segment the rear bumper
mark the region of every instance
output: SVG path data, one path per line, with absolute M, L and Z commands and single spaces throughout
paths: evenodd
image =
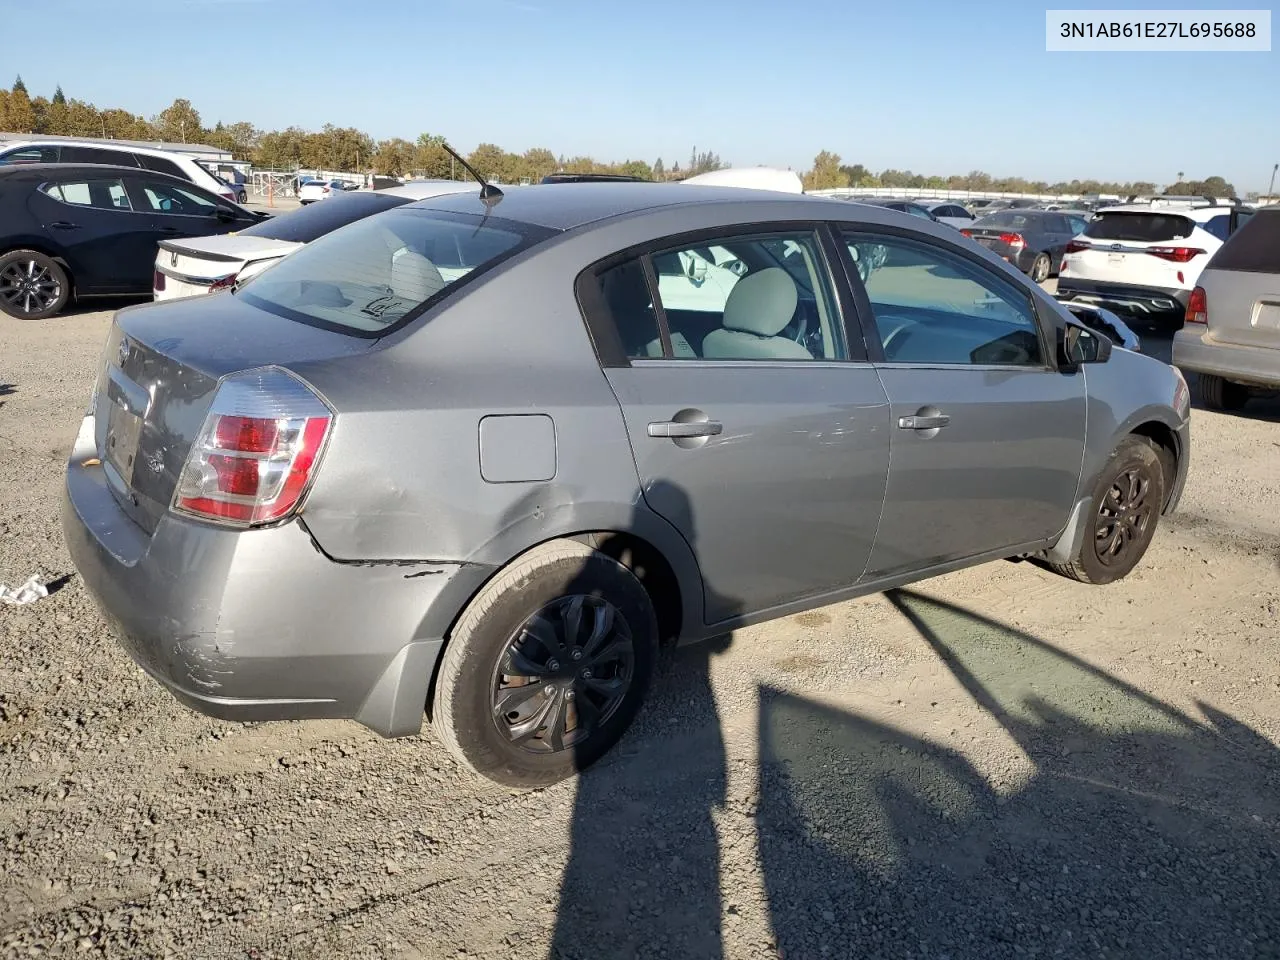
M 1234 382 L 1273 389 L 1280 389 L 1280 349 L 1223 343 L 1214 340 L 1204 325 L 1198 324 L 1180 329 L 1174 336 L 1172 347 L 1172 364 L 1185 371 L 1219 376 Z
M 1058 276 L 1057 297 L 1064 300 L 1077 300 L 1097 304 L 1117 312 L 1153 317 L 1183 315 L 1190 296 L 1190 291 L 1178 288 L 1147 287 L 1101 281 L 1094 281 Z
M 299 521 L 263 530 L 236 531 L 166 515 L 150 537 L 119 508 L 99 467 L 83 463 L 94 456 L 92 417 L 85 419 L 67 470 L 62 523 L 68 548 L 77 569 L 134 661 L 185 705 L 206 714 L 233 721 L 329 718 L 353 718 L 386 737 L 417 734 L 443 637 L 425 634 L 423 625 L 441 595 L 457 596 L 460 576 L 482 581 L 487 571 L 464 565 L 359 565 L 335 562 L 322 553 Z

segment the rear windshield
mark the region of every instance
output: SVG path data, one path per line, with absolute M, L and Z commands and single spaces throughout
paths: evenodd
M 1209 261 L 1206 268 L 1247 272 L 1280 273 L 1280 209 L 1259 211 L 1246 219 Z
M 239 232 L 244 235 L 301 243 L 308 243 L 345 225 L 409 202 L 408 198 L 389 196 L 370 192 L 345 194 L 323 203 L 303 206 L 293 211 L 270 218 Z
M 1024 213 L 1017 213 L 1004 211 L 987 215 L 977 220 L 973 226 L 979 228 L 988 226 L 997 227 L 1023 228 L 1039 222 L 1031 215 Z
M 1196 226 L 1190 218 L 1174 214 L 1139 212 L 1106 212 L 1096 215 L 1087 226 L 1083 234 L 1091 239 L 1121 241 L 1148 242 L 1164 242 L 1189 237 Z
M 381 336 L 421 313 L 426 305 L 437 300 L 447 288 L 469 280 L 552 234 L 549 230 L 505 220 L 411 208 L 399 208 L 349 224 L 305 246 L 249 282 L 238 295 L 255 306 L 296 321 L 361 336 Z

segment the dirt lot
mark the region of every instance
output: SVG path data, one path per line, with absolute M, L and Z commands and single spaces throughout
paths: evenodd
M 620 749 L 580 781 L 521 796 L 461 774 L 430 736 L 387 742 L 349 722 L 244 726 L 213 721 L 182 709 L 119 652 L 66 557 L 57 520 L 61 473 L 110 315 L 84 312 L 36 325 L 0 318 L 0 580 L 14 584 L 36 571 L 60 585 L 50 597 L 26 608 L 0 607 L 0 956 L 397 958 L 822 957 L 1280 957 L 1280 635 L 1280 404 L 1259 405 L 1238 416 L 1194 412 L 1194 462 L 1183 505 L 1130 580 L 1104 589 L 1069 583 L 1026 563 L 998 563 L 739 633 L 719 646 L 682 649 L 666 662 L 649 707 Z

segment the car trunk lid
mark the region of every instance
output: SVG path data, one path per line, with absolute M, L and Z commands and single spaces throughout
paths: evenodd
M 252 307 L 229 294 L 168 304 L 131 307 L 117 313 L 105 345 L 92 407 L 97 453 L 111 490 L 124 511 L 150 534 L 168 509 L 191 446 L 201 430 L 221 378 L 235 372 L 275 364 L 283 367 L 365 353 L 373 342 L 299 324 Z
M 1280 350 L 1280 211 L 1265 210 L 1248 219 L 1215 255 L 1199 280 L 1206 293 L 1207 319 L 1210 336 L 1219 342 Z

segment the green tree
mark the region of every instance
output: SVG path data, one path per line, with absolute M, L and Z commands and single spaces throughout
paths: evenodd
M 416 145 L 401 138 L 392 138 L 378 143 L 376 151 L 372 158 L 372 165 L 375 173 L 394 176 L 403 176 L 410 173 L 413 167 L 416 155 Z
M 556 172 L 558 164 L 556 156 L 548 148 L 533 148 L 526 151 L 522 158 L 523 175 L 535 183 L 550 174 Z
M 662 159 L 659 157 L 652 166 L 653 179 L 661 181 L 666 179 L 666 171 Z
M 52 98 L 51 104 L 58 105 L 66 105 L 66 98 L 60 85 L 58 85 Z
M 849 186 L 857 187 L 863 185 L 863 181 L 872 177 L 872 175 L 863 164 L 855 164 L 851 165 L 842 165 L 838 168 L 845 177 Z
M 830 189 L 849 186 L 849 179 L 842 169 L 839 155 L 823 149 L 816 155 L 812 169 L 802 178 L 806 190 Z
M 99 112 L 100 129 L 101 135 L 116 139 L 148 140 L 158 139 L 158 135 L 144 118 L 119 108 L 111 108 Z
M 468 163 L 483 177 L 487 180 L 494 180 L 506 183 L 512 182 L 512 165 L 509 154 L 499 146 L 491 143 L 482 143 L 467 156 Z
M 178 98 L 152 121 L 152 125 L 163 139 L 170 142 L 199 142 L 204 136 L 200 115 L 188 99 Z
M 21 93 L 29 96 L 27 89 L 19 73 L 16 78 L 12 91 L 14 93 Z
M 442 136 L 425 133 L 418 135 L 415 147 L 414 170 L 431 179 L 448 179 L 467 176 L 465 171 L 458 169 L 456 162 L 444 147 L 445 140 Z
M 615 172 L 621 175 L 636 177 L 646 180 L 651 180 L 655 179 L 653 170 L 647 162 L 639 160 L 628 160 L 616 166 Z
M 27 89 L 19 76 L 8 96 L 7 115 L 7 128 L 16 133 L 37 133 L 36 126 L 37 121 Z

